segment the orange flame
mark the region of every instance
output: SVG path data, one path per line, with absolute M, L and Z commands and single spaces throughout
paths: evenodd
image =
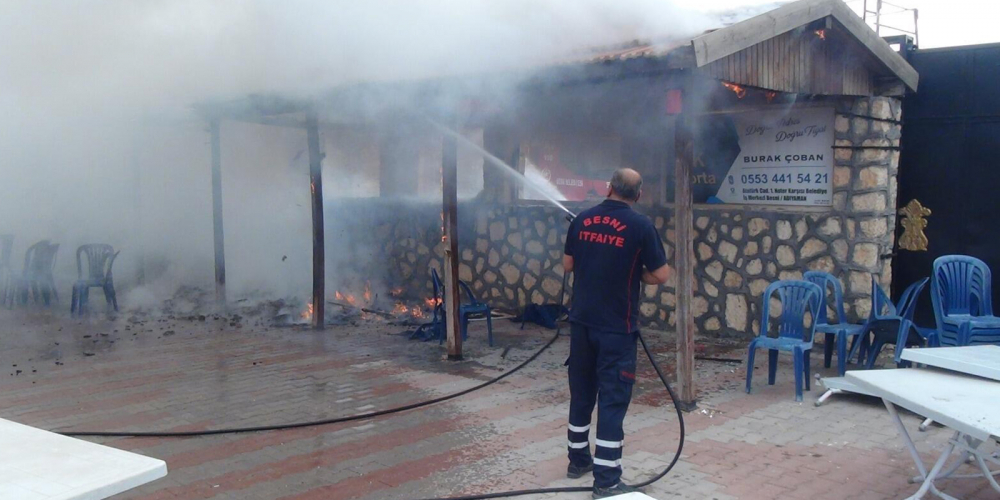
M 372 299 L 372 294 L 370 285 L 370 281 L 366 281 L 366 283 L 365 290 L 363 295 L 364 299 L 365 302 L 370 304 Z
M 825 29 L 820 29 L 815 31 L 816 36 L 822 40 L 826 40 L 826 33 Z
M 768 103 L 771 103 L 776 96 L 777 96 L 777 92 L 773 91 L 767 91 L 766 94 L 766 99 Z
M 339 291 L 335 291 L 335 297 L 338 301 L 342 301 L 352 306 L 356 305 L 356 299 L 354 295 L 348 294 L 344 294 Z
M 309 303 L 306 308 L 301 314 L 301 318 L 305 320 L 311 320 L 313 316 L 314 308 L 313 304 Z
M 402 287 L 398 287 L 391 290 L 390 291 L 390 295 L 394 297 L 397 297 L 403 294 L 404 290 L 404 288 Z
M 742 99 L 746 96 L 747 90 L 743 87 L 739 85 L 732 83 L 723 81 L 722 84 L 725 87 L 733 91 L 737 95 L 738 99 Z

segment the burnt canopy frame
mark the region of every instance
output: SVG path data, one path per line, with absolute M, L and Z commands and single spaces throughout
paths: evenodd
M 322 162 L 324 155 L 320 149 L 319 134 L 320 123 L 313 103 L 270 96 L 252 96 L 246 99 L 198 105 L 196 109 L 209 123 L 212 163 L 212 190 L 216 296 L 219 307 L 225 307 L 226 299 L 225 283 L 226 278 L 222 201 L 221 125 L 224 120 L 305 129 L 310 171 L 310 191 L 312 215 L 313 269 L 313 286 L 311 302 L 313 311 L 312 319 L 315 329 L 323 329 L 325 325 L 325 253 L 322 181 Z M 305 114 L 304 120 L 295 116 Z
M 306 126 L 310 173 L 310 190 L 312 214 L 313 271 L 313 282 L 312 299 L 313 313 L 312 318 L 314 328 L 320 330 L 325 328 L 325 238 L 322 175 L 322 161 L 325 155 L 320 151 L 319 140 L 318 120 L 315 111 L 309 110 L 306 114 Z

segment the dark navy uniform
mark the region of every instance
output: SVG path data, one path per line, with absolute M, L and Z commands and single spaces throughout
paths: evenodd
M 631 397 L 635 374 L 641 278 L 644 267 L 652 272 L 667 263 L 661 239 L 649 218 L 636 212 L 626 203 L 610 199 L 582 213 L 571 222 L 564 251 L 574 259 L 573 303 L 570 314 L 571 328 L 571 345 L 568 363 L 571 397 L 568 438 L 570 464 L 580 467 L 594 465 L 594 487 L 612 487 L 620 481 L 622 449 L 624 438 L 623 423 Z M 591 457 L 589 445 L 591 418 L 595 404 L 598 408 L 595 456 Z

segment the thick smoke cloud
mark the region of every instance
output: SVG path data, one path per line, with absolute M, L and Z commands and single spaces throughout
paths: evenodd
M 208 135 L 204 124 L 192 111 L 192 103 L 266 93 L 311 97 L 340 84 L 368 81 L 392 81 L 505 70 L 547 64 L 591 47 L 642 39 L 666 41 L 687 37 L 718 24 L 718 18 L 688 11 L 666 0 L 443 0 L 303 1 L 109 0 L 105 1 L 15 0 L 0 3 L 0 209 L 0 233 L 16 234 L 14 270 L 18 271 L 25 247 L 43 237 L 62 243 L 56 275 L 63 290 L 77 274 L 73 252 L 81 242 L 108 242 L 123 250 L 114 274 L 125 289 L 135 280 L 138 255 L 146 255 L 147 276 L 160 279 L 164 290 L 183 284 L 210 285 L 212 277 L 211 210 Z M 223 126 L 224 190 L 227 254 L 231 289 L 305 295 L 309 289 L 309 204 L 302 132 L 228 122 Z M 377 155 L 365 141 L 354 152 L 330 151 L 324 167 L 331 170 L 338 158 Z M 345 177 L 341 187 L 365 183 Z M 325 150 L 339 147 L 327 141 Z

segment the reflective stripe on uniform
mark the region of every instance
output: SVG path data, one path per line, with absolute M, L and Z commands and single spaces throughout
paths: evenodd
M 594 457 L 593 461 L 594 465 L 597 465 L 607 467 L 621 467 L 621 459 L 613 460 L 607 460 Z
M 568 427 L 570 431 L 575 432 L 589 432 L 591 426 L 592 425 L 588 424 L 584 426 L 575 426 L 569 423 Z
M 618 448 L 622 448 L 624 441 L 607 441 L 599 439 L 595 439 L 595 444 L 600 447 L 617 449 Z
M 588 448 L 589 444 L 589 442 L 583 442 L 575 443 L 569 440 L 568 444 L 569 448 L 574 449 L 581 449 Z

